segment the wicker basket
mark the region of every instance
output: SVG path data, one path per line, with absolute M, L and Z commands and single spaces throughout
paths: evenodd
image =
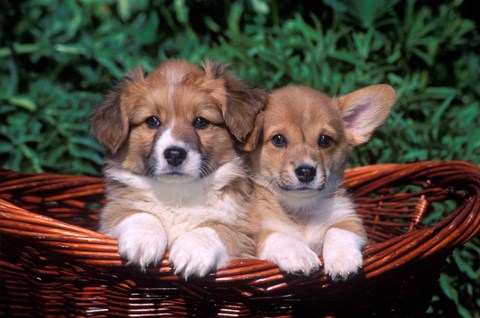
M 117 251 L 117 241 L 95 232 L 99 209 L 103 201 L 104 187 L 102 178 L 45 174 L 27 174 L 0 170 L 0 316 L 94 317 L 221 316 L 294 316 L 309 317 L 338 316 L 357 317 L 370 315 L 407 317 L 422 316 L 430 301 L 446 258 L 453 250 L 470 239 L 480 231 L 480 168 L 464 162 L 447 161 L 367 166 L 348 170 L 345 184 L 354 196 L 369 235 L 370 244 L 364 251 L 364 268 L 358 275 L 344 282 L 333 282 L 320 271 L 309 277 L 284 276 L 273 263 L 257 260 L 233 260 L 226 269 L 202 279 L 193 279 L 186 282 L 173 274 L 165 258 L 160 267 L 149 268 L 144 274 L 136 268 L 124 265 Z M 433 205 L 448 209 L 450 215 L 429 228 L 421 224 L 428 217 Z

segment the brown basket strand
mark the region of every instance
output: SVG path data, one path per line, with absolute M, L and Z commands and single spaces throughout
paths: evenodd
M 480 232 L 480 170 L 477 166 L 461 161 L 377 165 L 348 169 L 344 183 L 354 198 L 368 233 L 370 243 L 364 250 L 364 267 L 357 275 L 344 282 L 332 282 L 321 270 L 308 277 L 285 275 L 271 262 L 253 259 L 233 260 L 225 268 L 202 279 L 192 279 L 187 282 L 173 274 L 167 254 L 161 263 L 142 272 L 133 266 L 129 266 L 119 257 L 116 240 L 96 232 L 99 211 L 104 203 L 104 186 L 102 178 L 48 174 L 29 174 L 0 170 L 0 315 L 11 317 L 58 316 L 101 317 L 227 316 L 250 317 L 273 316 L 277 317 L 304 316 L 332 317 L 337 316 L 422 316 L 429 302 L 445 260 L 452 250 L 468 241 Z M 454 206 L 444 218 L 433 225 L 427 226 L 422 222 L 434 210 L 435 205 Z

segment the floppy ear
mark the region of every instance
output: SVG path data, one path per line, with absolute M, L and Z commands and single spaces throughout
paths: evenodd
M 222 106 L 223 117 L 226 125 L 232 134 L 239 143 L 237 146 L 244 151 L 251 151 L 255 148 L 263 123 L 263 115 L 261 112 L 266 106 L 268 93 L 260 89 L 251 89 L 244 86 L 240 80 L 236 78 L 232 73 L 225 72 L 226 64 L 212 62 L 207 59 L 204 63 L 203 67 L 208 77 L 214 80 L 223 82 L 223 87 L 226 91 L 225 102 Z M 218 99 L 222 99 L 218 94 Z
M 226 102 L 222 110 L 225 123 L 233 135 L 241 144 L 240 149 L 247 151 L 253 150 L 256 145 L 263 121 L 263 115 L 259 115 L 266 105 L 268 93 L 260 89 L 250 89 L 244 86 L 240 80 L 236 78 L 233 74 L 225 72 L 226 64 L 216 63 L 206 60 L 204 64 L 205 71 L 211 78 L 223 80 L 225 91 L 226 89 Z
M 360 89 L 336 99 L 341 111 L 345 127 L 348 133 L 350 141 L 354 146 L 364 143 L 369 140 L 372 134 L 388 117 L 396 99 L 396 94 L 392 87 L 388 85 L 381 84 L 370 86 Z
M 124 75 L 124 76 L 117 84 L 112 92 L 108 94 L 104 101 L 95 108 L 90 118 L 90 122 L 93 135 L 100 143 L 104 145 L 114 154 L 119 150 L 126 140 L 129 130 L 129 120 L 126 111 L 122 105 L 122 93 L 128 85 L 144 78 L 144 68 L 138 67 L 131 72 Z
M 243 86 L 240 81 L 229 74 L 225 77 L 225 87 L 227 91 L 227 100 L 224 115 L 225 123 L 231 132 L 239 142 L 243 144 L 245 152 L 251 148 L 255 148 L 263 123 L 263 113 L 267 100 L 267 93 L 259 89 L 249 89 Z
M 264 121 L 264 110 L 261 110 L 256 117 L 254 124 L 253 129 L 249 134 L 247 137 L 246 141 L 243 143 L 243 147 L 241 147 L 241 150 L 248 152 L 252 152 L 256 147 L 260 136 L 262 132 Z

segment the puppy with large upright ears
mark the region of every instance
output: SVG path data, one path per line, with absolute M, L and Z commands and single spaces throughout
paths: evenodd
M 367 241 L 366 232 L 350 198 L 342 187 L 344 171 L 348 156 L 353 147 L 366 142 L 377 127 L 386 120 L 396 99 L 395 91 L 389 85 L 372 85 L 338 98 L 331 98 L 322 93 L 307 87 L 287 87 L 272 92 L 264 114 L 264 123 L 257 149 L 251 153 L 251 164 L 255 173 L 256 190 L 251 210 L 261 218 L 257 241 L 257 254 L 259 258 L 273 261 L 285 272 L 307 275 L 321 266 L 318 254 L 323 254 L 325 272 L 335 279 L 344 279 L 359 269 L 363 262 L 361 250 Z
M 193 276 L 200 277 L 225 265 L 229 259 L 250 257 L 254 255 L 254 244 L 251 233 L 252 227 L 246 206 L 253 191 L 253 185 L 245 169 L 243 157 L 244 145 L 257 134 L 253 133 L 261 121 L 257 116 L 266 105 L 267 94 L 260 90 L 249 89 L 231 74 L 225 71 L 225 65 L 206 61 L 201 68 L 182 60 L 168 60 L 146 77 L 141 67 L 124 76 L 116 87 L 94 111 L 91 117 L 91 125 L 94 136 L 108 149 L 105 169 L 107 202 L 101 214 L 100 231 L 117 239 L 120 254 L 129 263 L 138 265 L 145 270 L 146 265 L 158 263 L 163 257 L 166 249 L 170 249 L 169 260 L 176 272 L 186 278 Z

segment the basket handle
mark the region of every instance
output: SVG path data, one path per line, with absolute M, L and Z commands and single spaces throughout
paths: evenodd
M 450 161 L 442 162 L 427 161 L 409 164 L 388 164 L 348 169 L 344 185 L 356 196 L 365 196 L 386 187 L 409 183 L 419 185 L 425 188 L 434 187 L 444 187 L 448 193 L 461 195 L 464 203 L 449 215 L 434 225 L 414 231 L 393 239 L 367 247 L 364 251 L 365 264 L 364 269 L 367 277 L 373 277 L 389 271 L 412 259 L 431 257 L 438 255 L 448 255 L 453 249 L 462 245 L 471 239 L 480 232 L 480 169 L 475 165 L 460 161 Z M 421 205 L 427 204 L 421 200 L 418 207 L 420 214 L 424 209 Z

